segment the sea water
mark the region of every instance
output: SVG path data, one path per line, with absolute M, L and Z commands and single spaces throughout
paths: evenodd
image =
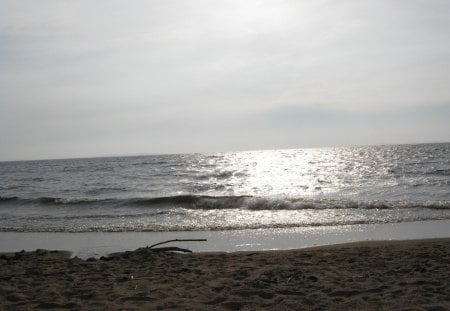
M 0 232 L 123 232 L 228 230 L 282 228 L 310 228 L 326 226 L 343 226 L 355 224 L 390 224 L 432 220 L 450 220 L 450 143 L 431 144 L 251 151 L 196 154 L 161 155 L 9 162 L 0 162 Z

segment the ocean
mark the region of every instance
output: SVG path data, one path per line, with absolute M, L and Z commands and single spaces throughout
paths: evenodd
M 435 144 L 397 145 L 332 148 L 275 150 L 237 152 L 72 159 L 8 162 L 0 162 L 0 232 L 126 232 L 213 231 L 248 229 L 290 228 L 371 224 L 402 223 L 432 220 L 450 220 L 450 143 Z

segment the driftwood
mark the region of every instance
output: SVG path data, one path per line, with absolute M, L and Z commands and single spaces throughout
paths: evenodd
M 188 253 L 192 253 L 192 251 L 191 250 L 177 247 L 158 247 L 160 248 L 155 248 L 149 249 L 153 252 L 158 252 L 175 251 Z
M 177 247 L 161 247 L 153 248 L 156 246 L 172 242 L 198 242 L 207 241 L 207 239 L 172 239 L 174 240 L 169 240 L 162 242 L 157 243 L 146 247 L 149 249 L 151 249 L 151 251 L 159 252 L 172 251 L 177 251 L 181 252 L 192 253 L 192 251 L 191 250 Z

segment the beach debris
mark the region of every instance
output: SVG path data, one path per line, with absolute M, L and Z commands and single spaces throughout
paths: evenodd
M 203 242 L 208 240 L 206 239 L 171 239 L 173 240 L 169 240 L 161 242 L 148 246 L 147 245 L 147 249 L 149 249 L 152 251 L 158 252 L 175 251 L 188 253 L 192 253 L 192 251 L 188 249 L 176 247 L 154 247 L 157 246 L 173 242 Z

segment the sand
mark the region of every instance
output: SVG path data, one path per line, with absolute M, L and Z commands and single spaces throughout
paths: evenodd
M 450 310 L 450 239 L 433 239 L 429 240 L 366 242 L 297 250 L 230 253 L 198 253 L 190 254 L 168 253 L 154 253 L 145 248 L 97 259 L 82 260 L 78 258 L 70 258 L 69 252 L 41 250 L 0 255 L 0 310 L 50 309 L 97 310 L 111 309 L 172 310 L 327 310 Z

